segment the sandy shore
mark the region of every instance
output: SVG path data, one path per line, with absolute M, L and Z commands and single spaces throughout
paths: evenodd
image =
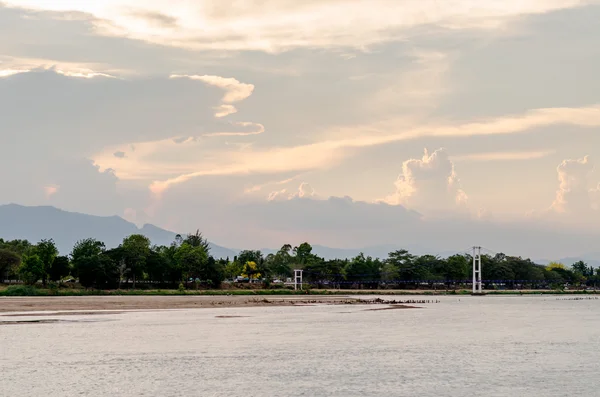
M 270 296 L 266 297 L 254 296 L 77 296 L 73 297 L 0 297 L 0 313 L 40 311 L 76 311 L 109 310 L 115 311 L 122 310 L 147 310 L 197 308 L 239 307 L 282 306 L 324 304 L 357 304 L 359 300 L 343 296 L 317 296 L 313 297 L 295 296 Z

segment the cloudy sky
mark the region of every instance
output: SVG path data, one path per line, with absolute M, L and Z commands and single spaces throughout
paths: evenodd
M 46 205 L 98 215 L 119 215 L 138 224 L 151 223 L 176 231 L 202 230 L 214 242 L 232 247 L 273 247 L 305 240 L 330 246 L 349 247 L 408 242 L 448 249 L 476 243 L 475 236 L 501 250 L 523 250 L 523 241 L 509 241 L 516 231 L 541 234 L 553 230 L 579 236 L 572 241 L 592 241 L 600 232 L 600 170 L 593 163 L 600 163 L 600 0 L 226 0 L 0 0 L 0 203 Z M 557 255 L 600 249 L 579 244 L 561 247 L 559 238 L 551 243 Z

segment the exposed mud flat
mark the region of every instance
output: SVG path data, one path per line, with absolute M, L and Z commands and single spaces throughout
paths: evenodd
M 421 307 L 397 304 L 396 304 L 386 307 L 380 308 L 369 308 L 364 310 L 367 311 L 376 311 L 389 310 L 408 309 L 418 309 L 423 307 Z
M 75 315 L 89 314 L 93 311 L 104 311 L 92 313 L 97 314 L 108 313 L 112 314 L 125 310 L 152 310 L 231 307 L 246 307 L 310 305 L 325 304 L 333 305 L 352 304 L 366 304 L 370 302 L 343 296 L 326 296 L 308 299 L 300 296 L 274 296 L 266 298 L 251 296 L 191 296 L 85 296 L 63 297 L 0 297 L 0 313 L 35 312 L 61 312 L 68 311 Z

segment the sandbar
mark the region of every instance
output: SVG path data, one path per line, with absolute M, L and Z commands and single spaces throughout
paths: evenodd
M 367 300 L 363 300 L 344 296 L 321 296 L 313 298 L 298 296 L 276 296 L 262 297 L 242 295 L 235 295 L 227 296 L 186 295 L 182 296 L 78 296 L 66 297 L 62 296 L 50 297 L 0 297 L 0 312 L 0 316 L 7 316 L 7 313 L 26 312 L 71 311 L 81 312 L 90 311 L 147 310 L 178 309 L 236 307 L 284 306 L 327 304 L 332 305 L 361 304 L 372 303 Z

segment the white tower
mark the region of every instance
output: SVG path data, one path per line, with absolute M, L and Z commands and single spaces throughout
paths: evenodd
M 482 285 L 481 262 L 481 247 L 473 247 L 473 294 L 483 294 L 482 289 Z
M 301 291 L 302 289 L 302 283 L 303 285 L 302 275 L 303 271 L 298 269 L 295 269 L 294 272 L 294 289 L 297 290 L 299 284 Z

